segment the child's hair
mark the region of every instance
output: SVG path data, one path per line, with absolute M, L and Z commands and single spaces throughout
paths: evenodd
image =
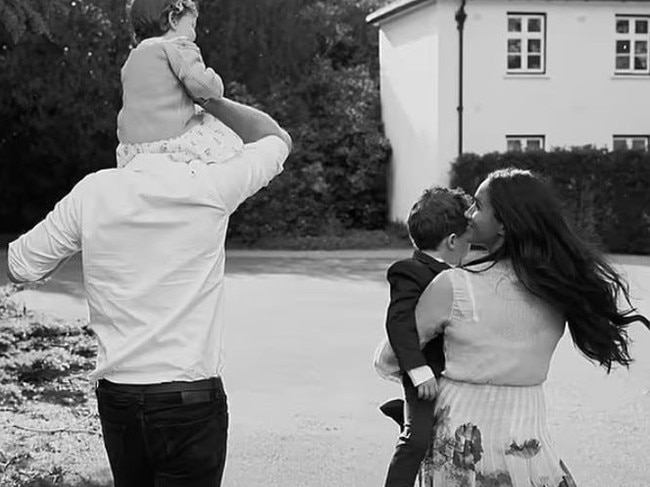
M 192 0 L 132 0 L 127 7 L 131 23 L 136 39 L 140 41 L 147 38 L 160 36 L 166 33 L 170 29 L 169 18 L 170 12 L 174 18 L 179 18 L 188 12 L 198 15 L 198 5 L 196 1 Z
M 409 235 L 414 245 L 420 250 L 435 250 L 447 236 L 452 234 L 461 235 L 466 231 L 468 222 L 464 214 L 471 205 L 471 198 L 461 190 L 435 186 L 425 190 L 413 206 L 408 216 L 407 223 Z

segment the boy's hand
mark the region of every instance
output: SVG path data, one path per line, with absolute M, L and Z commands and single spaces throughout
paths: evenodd
M 438 392 L 438 388 L 437 379 L 434 377 L 417 386 L 418 397 L 421 399 L 430 401 L 434 400 Z

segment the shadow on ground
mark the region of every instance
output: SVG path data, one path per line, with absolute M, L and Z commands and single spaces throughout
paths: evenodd
M 271 257 L 267 256 L 255 257 L 248 256 L 242 257 L 236 255 L 227 257 L 226 266 L 226 275 L 292 274 L 302 276 L 310 276 L 321 279 L 339 279 L 383 281 L 390 261 L 383 257 L 370 257 L 356 256 L 352 258 L 348 257 L 324 257 L 317 255 L 306 257 Z

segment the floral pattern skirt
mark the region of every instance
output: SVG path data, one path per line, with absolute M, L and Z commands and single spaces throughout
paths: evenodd
M 436 400 L 434 438 L 421 467 L 419 486 L 424 487 L 577 487 L 562 460 L 557 455 L 546 426 L 546 405 L 542 386 L 500 386 L 459 382 L 443 378 L 440 382 L 440 393 Z
M 162 153 L 169 154 L 174 161 L 188 163 L 194 160 L 198 160 L 208 163 L 216 163 L 223 162 L 243 151 L 243 141 L 233 131 L 218 119 L 197 106 L 195 115 L 197 124 L 178 137 L 145 143 L 119 144 L 116 150 L 117 166 L 124 167 L 137 155 L 143 153 Z

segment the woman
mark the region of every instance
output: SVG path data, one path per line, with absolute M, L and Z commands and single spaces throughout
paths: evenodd
M 416 312 L 418 330 L 423 343 L 444 332 L 447 364 L 436 403 L 434 441 L 423 463 L 421 475 L 426 486 L 445 487 L 569 487 L 576 486 L 568 470 L 556 453 L 546 427 L 545 403 L 542 385 L 547 376 L 550 360 L 567 323 L 576 346 L 591 360 L 600 364 L 609 372 L 613 364 L 629 365 L 627 326 L 637 320 L 650 327 L 650 322 L 632 309 L 620 310 L 617 303 L 619 297 L 630 304 L 627 286 L 620 276 L 600 255 L 577 236 L 567 223 L 549 187 L 529 171 L 506 169 L 492 172 L 477 189 L 474 203 L 467 213 L 472 242 L 487 247 L 488 255 L 464 267 L 442 272 L 422 294 Z

